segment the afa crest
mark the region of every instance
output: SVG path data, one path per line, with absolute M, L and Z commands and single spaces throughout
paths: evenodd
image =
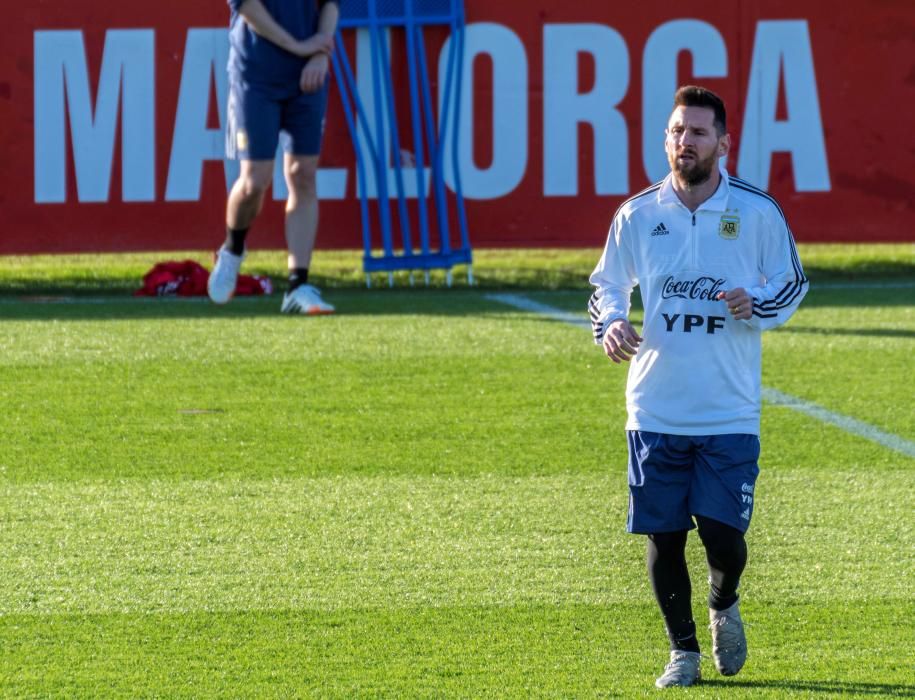
M 739 214 L 735 212 L 732 214 L 727 213 L 721 216 L 719 227 L 719 236 L 725 239 L 732 240 L 739 238 L 740 224 Z

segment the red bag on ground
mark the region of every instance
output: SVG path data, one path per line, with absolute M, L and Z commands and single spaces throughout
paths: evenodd
M 207 295 L 207 282 L 210 272 L 197 262 L 190 260 L 184 261 L 170 261 L 158 263 L 143 277 L 143 286 L 133 294 L 136 296 L 177 296 L 186 297 Z M 261 276 L 239 275 L 235 292 L 238 296 L 271 294 L 273 290 L 271 279 Z

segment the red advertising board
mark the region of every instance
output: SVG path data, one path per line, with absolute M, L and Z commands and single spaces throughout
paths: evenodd
M 611 215 L 620 201 L 666 174 L 662 133 L 677 84 L 701 83 L 726 99 L 734 148 L 727 169 L 769 190 L 780 201 L 799 241 L 912 241 L 915 145 L 911 121 L 915 92 L 911 58 L 915 53 L 915 4 L 903 1 L 822 3 L 811 0 L 739 0 L 730 4 L 698 0 L 685 10 L 653 0 L 629 6 L 597 0 L 503 0 L 497 3 L 467 0 L 466 101 L 458 157 L 473 246 L 601 246 Z M 222 239 L 227 173 L 221 155 L 227 6 L 219 0 L 201 2 L 113 3 L 95 0 L 0 2 L 5 17 L 0 65 L 0 210 L 5 215 L 0 254 L 212 248 Z M 319 248 L 359 248 L 362 244 L 353 153 L 338 96 L 332 86 L 319 187 L 322 200 Z M 283 247 L 281 202 L 270 201 L 250 240 L 257 247 Z M 437 71 L 445 33 L 431 31 L 428 65 Z M 347 50 L 358 54 L 356 37 L 348 35 Z

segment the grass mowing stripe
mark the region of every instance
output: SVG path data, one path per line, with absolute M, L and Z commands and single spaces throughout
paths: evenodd
M 416 608 L 322 612 L 302 611 L 82 615 L 10 616 L 0 628 L 0 679 L 5 697 L 225 697 L 284 698 L 293 697 L 630 698 L 654 696 L 653 680 L 667 654 L 653 600 L 637 604 L 542 606 Z M 902 618 L 913 606 L 873 599 L 834 606 L 791 603 L 761 606 L 745 600 L 751 661 L 737 678 L 720 678 L 705 659 L 703 682 L 687 692 L 690 699 L 778 698 L 912 697 L 911 651 L 915 638 Z M 700 644 L 709 651 L 708 631 L 699 629 Z
M 845 431 L 911 457 L 915 457 L 915 444 L 899 436 L 884 432 L 874 426 L 850 417 L 833 412 L 815 404 L 767 387 L 762 387 L 763 398 L 773 404 L 787 407 L 815 418 L 821 421 L 838 427 Z M 578 315 L 538 302 L 516 294 L 488 294 L 485 298 L 525 311 L 540 314 L 556 320 L 590 329 L 590 323 Z
M 652 599 L 644 572 L 644 540 L 624 532 L 627 497 L 625 468 L 606 473 L 516 477 L 492 474 L 457 478 L 391 475 L 175 482 L 137 479 L 117 482 L 2 485 L 0 496 L 0 617 L 19 614 L 168 613 L 205 611 L 395 609 L 413 607 L 630 604 Z M 903 469 L 866 473 L 851 469 L 806 473 L 768 469 L 760 477 L 754 526 L 748 537 L 753 557 L 741 590 L 756 605 L 791 602 L 830 605 L 868 599 L 907 601 L 915 546 L 912 522 L 905 518 L 915 475 Z M 696 590 L 704 588 L 704 553 L 696 538 L 691 538 L 688 552 Z M 849 527 L 847 514 L 868 527 Z

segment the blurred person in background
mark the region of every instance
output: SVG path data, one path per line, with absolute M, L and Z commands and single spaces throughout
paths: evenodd
M 318 225 L 316 178 L 327 100 L 327 86 L 330 61 L 339 14 L 337 0 L 227 0 L 231 9 L 230 30 L 228 121 L 226 139 L 227 157 L 240 159 L 240 173 L 229 194 L 226 210 L 226 239 L 216 256 L 216 262 L 208 282 L 208 293 L 212 301 L 221 305 L 231 300 L 245 252 L 247 235 L 262 206 L 273 176 L 275 154 L 281 138 L 284 146 L 283 170 L 289 192 L 285 212 L 285 235 L 288 252 L 289 285 L 281 306 L 282 313 L 331 314 L 335 309 L 323 300 L 318 290 L 307 281 Z

